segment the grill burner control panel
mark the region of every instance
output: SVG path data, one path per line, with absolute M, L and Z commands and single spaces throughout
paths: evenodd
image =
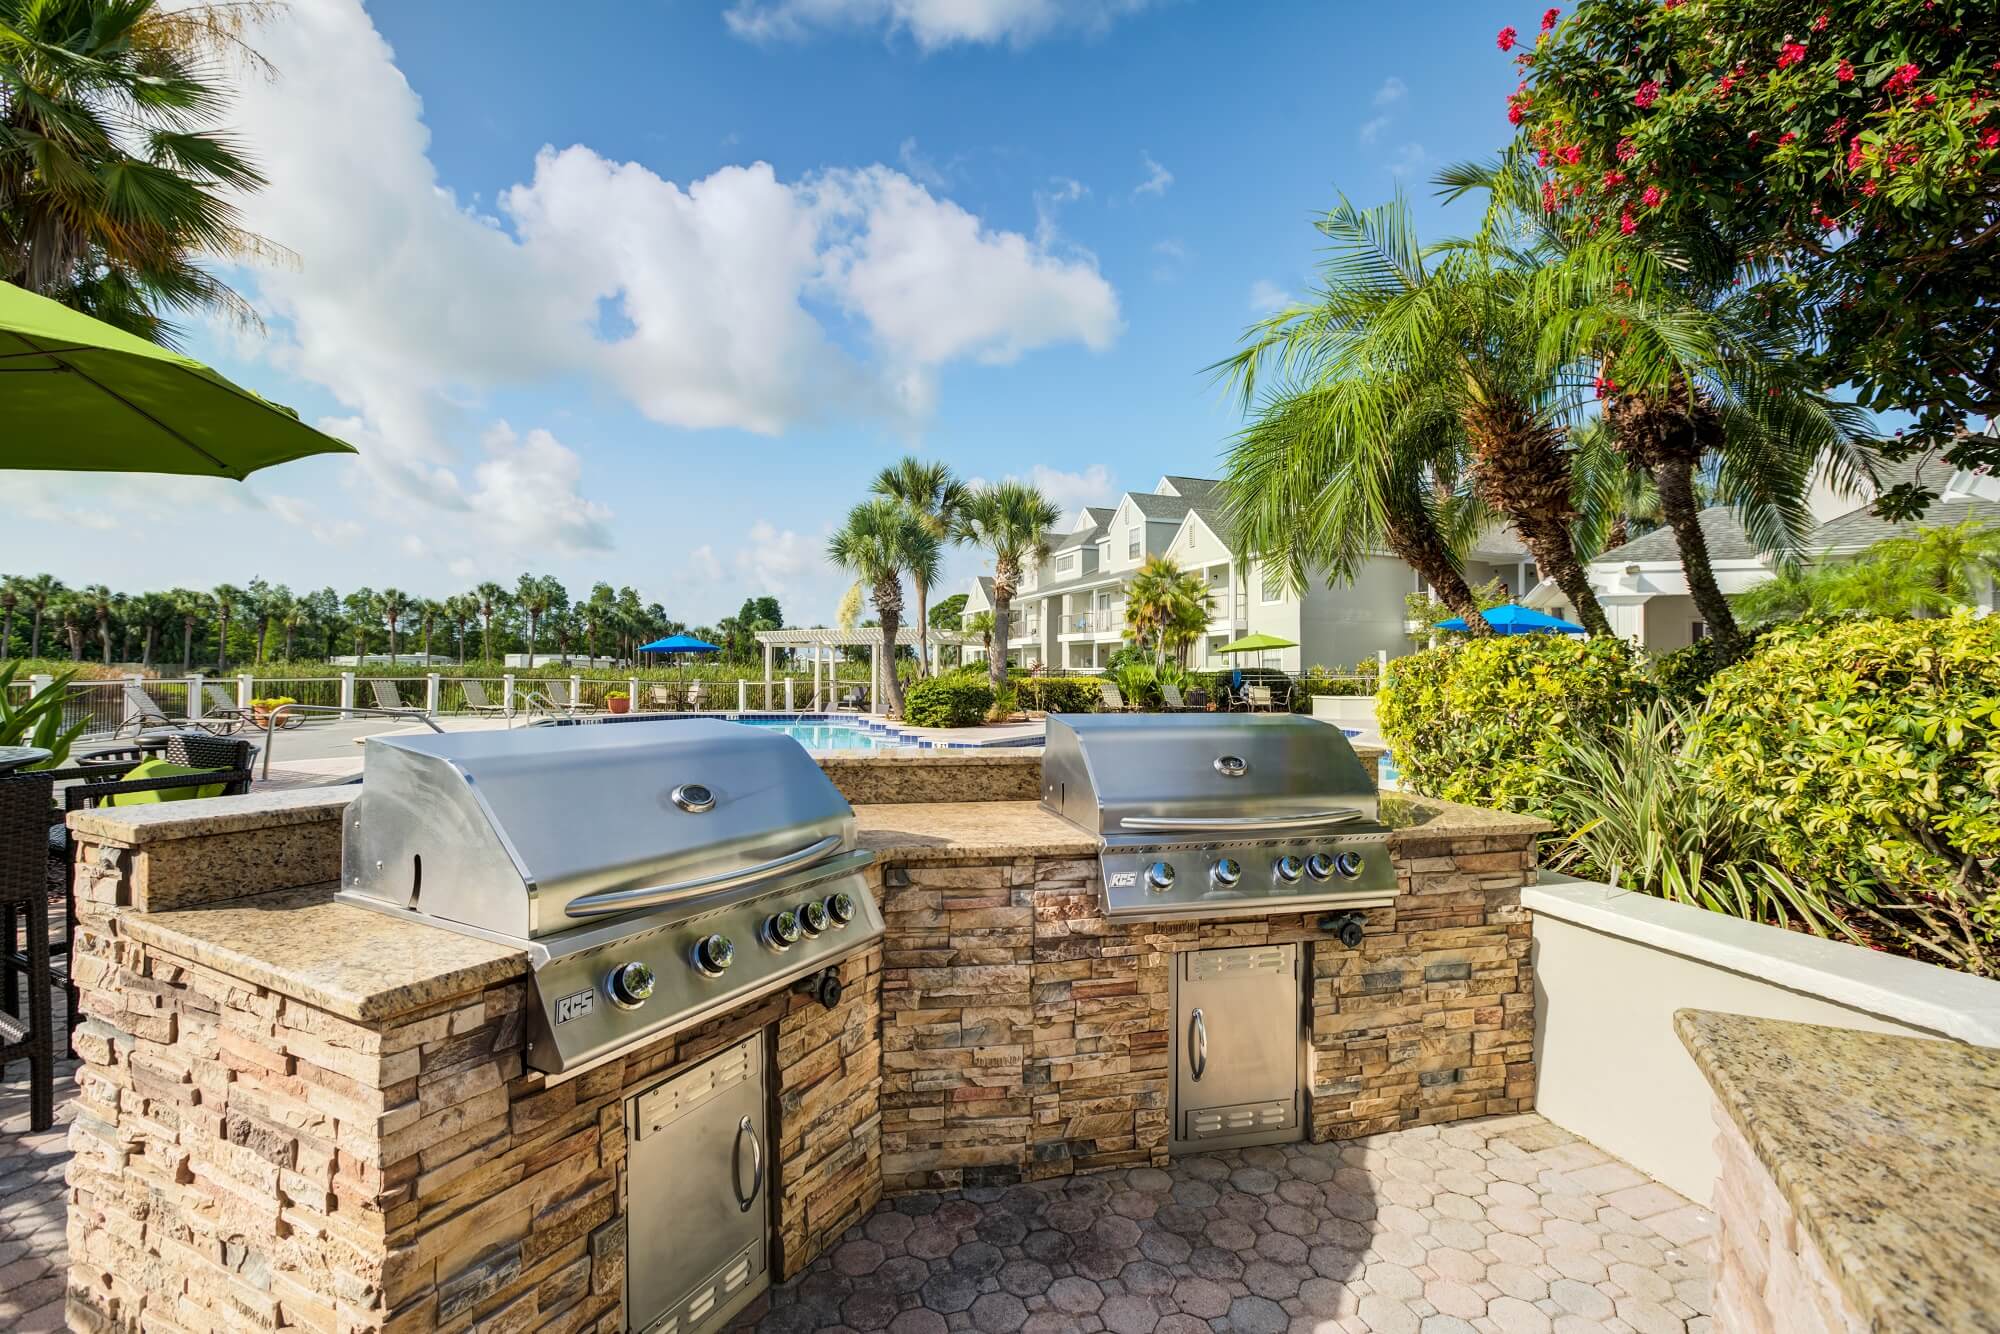
M 1192 917 L 1250 909 L 1275 912 L 1304 911 L 1339 905 L 1371 905 L 1387 901 L 1395 893 L 1396 881 L 1385 834 L 1379 830 L 1348 835 L 1316 834 L 1298 840 L 1107 847 L 1100 857 L 1107 908 L 1113 917 L 1142 918 Z

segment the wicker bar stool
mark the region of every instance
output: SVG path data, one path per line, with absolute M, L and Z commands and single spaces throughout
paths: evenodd
M 0 775 L 0 994 L 0 1065 L 27 1058 L 31 1076 L 31 1129 L 37 1132 L 50 1128 L 54 1118 L 54 1027 L 49 927 L 47 841 L 54 781 L 47 771 Z M 26 1016 L 22 1018 L 19 984 L 27 983 Z

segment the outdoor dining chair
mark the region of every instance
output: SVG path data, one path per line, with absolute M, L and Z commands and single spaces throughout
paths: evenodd
M 691 711 L 701 711 L 705 706 L 705 681 L 697 679 L 691 682 L 687 689 L 684 701 L 684 709 Z
M 506 705 L 493 703 L 486 694 L 482 682 L 472 678 L 465 678 L 460 683 L 464 699 L 464 706 L 469 712 L 485 715 L 504 715 L 508 711 Z
M 1250 684 L 1244 687 L 1244 696 L 1247 707 L 1252 711 L 1273 711 L 1275 707 L 1273 692 L 1268 685 Z

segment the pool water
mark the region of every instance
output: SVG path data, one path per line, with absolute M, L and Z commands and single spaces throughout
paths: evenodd
M 871 751 L 877 749 L 899 749 L 899 743 L 891 738 L 873 735 L 859 728 L 847 725 L 826 723 L 794 723 L 762 719 L 741 719 L 741 724 L 779 732 L 793 738 L 810 751 Z

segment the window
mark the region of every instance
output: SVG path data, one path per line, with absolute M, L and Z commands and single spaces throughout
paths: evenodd
M 1142 549 L 1142 530 L 1138 527 L 1133 527 L 1128 530 L 1128 559 L 1138 559 Z
M 1058 573 L 1064 573 L 1072 571 L 1075 567 L 1076 557 L 1074 551 L 1057 557 L 1054 567 Z
M 1697 620 L 1692 622 L 1691 629 L 1691 639 L 1697 642 L 1707 639 L 1709 635 L 1709 630 L 1705 621 Z
M 1267 604 L 1277 603 L 1283 601 L 1285 589 L 1285 581 L 1283 568 L 1271 562 L 1265 562 L 1262 567 L 1262 601 Z

